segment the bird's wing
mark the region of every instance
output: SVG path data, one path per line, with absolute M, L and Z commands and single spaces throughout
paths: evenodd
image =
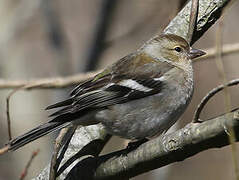
M 173 67 L 165 62 L 152 62 L 152 58 L 147 56 L 143 54 L 137 56 L 131 55 L 127 56 L 119 61 L 115 64 L 93 78 L 78 86 L 72 91 L 70 98 L 66 100 L 52 105 L 46 108 L 49 109 L 66 106 L 50 116 L 58 116 L 66 114 L 73 114 L 88 109 L 106 108 L 111 105 L 123 103 L 155 94 L 160 92 L 164 83 L 163 81 L 165 73 L 169 71 Z

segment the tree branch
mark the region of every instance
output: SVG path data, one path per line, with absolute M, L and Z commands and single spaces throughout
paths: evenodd
M 197 27 L 193 35 L 192 41 L 191 44 L 192 44 L 198 40 L 215 22 L 219 19 L 222 14 L 222 11 L 227 7 L 230 2 L 233 2 L 233 0 L 200 0 L 199 5 L 198 17 L 197 22 Z M 183 37 L 187 40 L 187 35 L 189 27 L 189 23 L 191 6 L 191 2 L 190 0 L 187 4 L 169 24 L 164 31 L 166 33 L 171 33 L 176 34 Z
M 33 89 L 38 88 L 36 89 L 55 88 L 63 88 L 75 85 L 80 83 L 88 79 L 98 73 L 100 71 L 94 71 L 96 72 L 91 72 L 64 77 L 52 78 L 47 78 L 28 80 L 8 80 L 0 79 L 0 89 L 6 89 L 17 88 L 25 86 L 29 86 L 29 88 L 24 88 L 27 89 Z
M 63 160 L 62 158 L 61 166 L 59 170 L 61 173 L 58 178 L 59 179 L 65 179 L 65 178 L 74 165 L 81 160 L 80 157 L 88 155 L 93 156 L 97 156 L 101 151 L 105 144 L 110 138 L 110 136 L 106 134 L 106 132 L 103 127 L 103 126 L 99 124 L 100 125 L 95 125 L 84 127 L 79 127 L 75 132 L 69 144 L 68 148 L 65 153 Z M 49 179 L 50 165 L 47 165 L 43 170 L 35 179 L 36 180 Z M 64 165 L 67 164 L 67 166 Z
M 235 79 L 230 81 L 225 84 L 219 86 L 213 89 L 208 93 L 207 94 L 201 101 L 198 105 L 196 110 L 194 114 L 194 117 L 192 122 L 196 123 L 197 122 L 201 122 L 200 119 L 200 115 L 203 109 L 207 103 L 213 96 L 227 87 L 234 86 L 239 84 L 239 79 Z M 229 108 L 227 112 L 231 110 Z
M 188 37 L 187 39 L 190 44 L 191 44 L 191 41 L 193 37 L 193 33 L 195 32 L 197 22 L 198 12 L 199 4 L 199 0 L 192 0 L 191 7 L 190 18 L 189 29 L 187 37 Z
M 38 149 L 35 151 L 33 151 L 31 156 L 28 162 L 27 163 L 27 164 L 24 169 L 22 173 L 21 172 L 20 180 L 24 180 L 32 163 L 34 159 L 39 153 L 40 150 Z
M 74 167 L 68 175 L 67 179 L 77 179 L 81 180 L 82 174 L 86 174 L 83 168 L 93 169 L 92 172 L 96 172 L 86 177 L 84 176 L 85 179 L 121 179 L 126 177 L 130 178 L 148 171 L 165 166 L 171 163 L 184 160 L 185 159 L 210 148 L 219 148 L 229 144 L 228 136 L 226 127 L 231 127 L 235 129 L 237 142 L 239 137 L 239 111 L 235 111 L 201 123 L 191 123 L 179 130 L 173 133 L 156 138 L 143 144 L 131 152 L 127 149 L 116 152 L 96 158 L 91 157 L 83 160 Z

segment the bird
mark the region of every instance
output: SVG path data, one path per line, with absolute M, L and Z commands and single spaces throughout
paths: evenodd
M 74 126 L 86 126 L 101 123 L 109 134 L 115 135 L 132 141 L 147 138 L 152 138 L 166 132 L 179 118 L 183 113 L 190 102 L 193 94 L 194 85 L 193 74 L 192 59 L 196 58 L 205 54 L 202 50 L 192 48 L 184 38 L 174 34 L 161 34 L 153 38 L 136 51 L 125 56 L 106 68 L 100 73 L 75 87 L 71 92 L 69 98 L 63 101 L 54 104 L 47 107 L 46 110 L 58 108 L 54 113 L 50 115 L 51 120 L 8 142 L 6 146 L 8 151 L 13 151 L 47 134 L 65 127 Z

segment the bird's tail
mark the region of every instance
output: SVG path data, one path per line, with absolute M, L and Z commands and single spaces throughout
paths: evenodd
M 68 126 L 71 123 L 61 122 L 55 122 L 49 121 L 51 122 L 48 122 L 35 128 L 28 132 L 22 135 L 17 137 L 17 138 L 10 141 L 7 145 L 7 151 L 10 151 L 15 150 L 43 136 L 57 130 Z

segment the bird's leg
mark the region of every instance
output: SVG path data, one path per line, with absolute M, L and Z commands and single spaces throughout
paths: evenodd
M 195 120 L 194 119 L 193 123 L 200 123 L 205 122 L 203 120 L 199 119 Z
M 143 139 L 130 141 L 127 146 L 127 149 L 130 150 L 136 149 L 138 147 L 142 144 L 148 141 L 150 139 L 144 138 Z

